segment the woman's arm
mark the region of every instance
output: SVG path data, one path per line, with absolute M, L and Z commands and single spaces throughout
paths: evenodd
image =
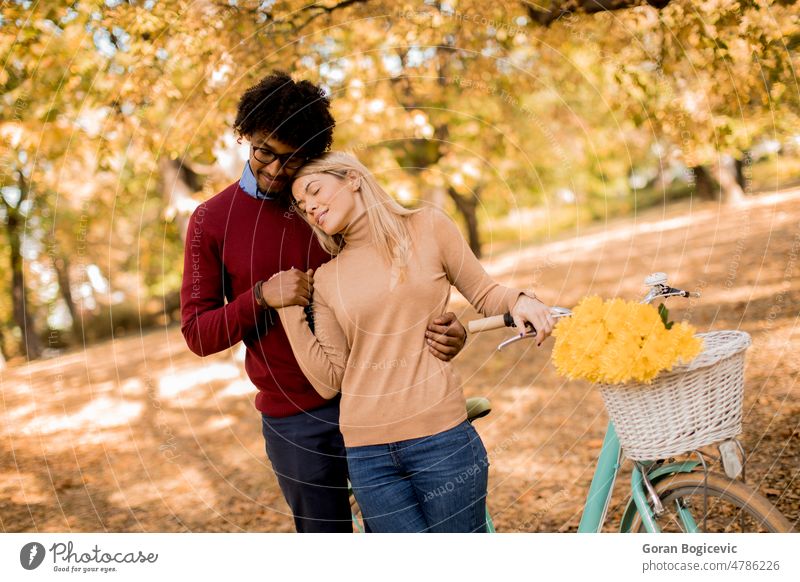
M 440 210 L 431 209 L 432 231 L 436 237 L 445 270 L 449 281 L 459 290 L 475 309 L 485 316 L 500 315 L 509 311 L 521 332 L 526 322 L 530 322 L 539 332 L 538 337 L 539 345 L 551 333 L 554 322 L 547 307 L 532 292 L 503 286 L 495 282 L 487 273 L 466 242 L 455 223 Z
M 349 352 L 346 337 L 332 310 L 316 290 L 313 295 L 314 333 L 309 328 L 303 307 L 299 306 L 289 306 L 277 309 L 282 324 L 288 338 L 294 354 L 303 373 L 322 397 L 328 399 L 334 398 L 340 391 Z
M 503 286 L 495 282 L 487 273 L 466 242 L 454 221 L 438 209 L 430 209 L 431 221 L 431 229 L 435 236 L 441 255 L 442 262 L 449 281 L 459 290 L 475 309 L 485 316 L 499 315 L 510 311 L 518 298 L 524 291 Z

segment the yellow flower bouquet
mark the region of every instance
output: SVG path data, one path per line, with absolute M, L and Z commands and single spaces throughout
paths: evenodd
M 661 313 L 652 305 L 619 299 L 603 300 L 595 295 L 584 298 L 572 311 L 572 316 L 561 319 L 552 333 L 556 340 L 552 356 L 555 367 L 560 374 L 571 379 L 584 379 L 594 383 L 619 384 L 634 382 L 649 384 L 662 371 L 671 370 L 678 361 L 688 363 L 702 351 L 702 340 L 694 336 L 695 328 L 683 322 L 675 324 L 666 322 L 666 309 Z

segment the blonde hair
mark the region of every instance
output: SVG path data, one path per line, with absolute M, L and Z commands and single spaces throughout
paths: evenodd
M 295 179 L 315 173 L 328 173 L 345 180 L 349 171 L 356 173 L 360 179 L 360 191 L 365 205 L 372 238 L 380 253 L 387 261 L 393 269 L 398 268 L 401 281 L 411 253 L 411 238 L 407 223 L 403 217 L 416 213 L 420 209 L 406 209 L 401 205 L 380 186 L 370 171 L 354 156 L 345 152 L 333 151 L 324 154 L 303 166 L 295 175 Z M 300 213 L 312 227 L 322 247 L 334 256 L 343 248 L 344 241 L 341 234 L 329 235 L 311 223 L 305 213 Z

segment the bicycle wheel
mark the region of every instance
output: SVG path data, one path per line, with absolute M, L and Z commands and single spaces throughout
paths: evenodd
M 702 472 L 680 473 L 665 478 L 654 485 L 666 512 L 656 520 L 663 532 L 685 532 L 684 523 L 678 514 L 681 507 L 688 509 L 699 531 L 710 533 L 715 532 L 735 533 L 740 532 L 792 532 L 792 527 L 789 521 L 764 497 L 740 481 L 732 480 L 720 474 L 708 473 L 707 486 L 707 508 L 704 528 L 704 476 Z M 632 522 L 630 532 L 645 532 L 638 511 Z

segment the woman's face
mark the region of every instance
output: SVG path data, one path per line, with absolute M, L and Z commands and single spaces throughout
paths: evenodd
M 342 232 L 363 210 L 363 205 L 360 198 L 357 194 L 358 186 L 358 180 L 354 177 L 341 178 L 327 173 L 314 173 L 299 178 L 292 183 L 292 192 L 297 204 L 298 209 L 306 214 L 311 224 L 317 226 L 327 234 L 332 235 Z

